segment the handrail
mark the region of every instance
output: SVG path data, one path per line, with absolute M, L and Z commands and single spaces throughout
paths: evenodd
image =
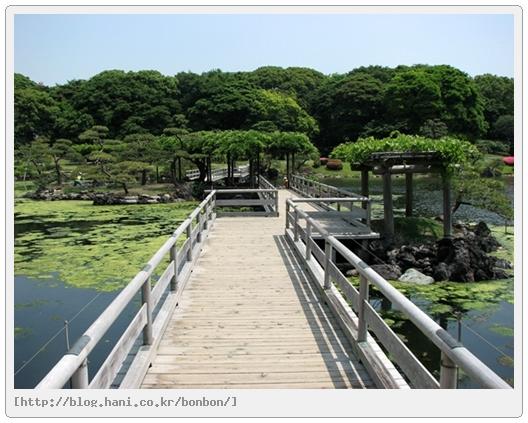
M 153 272 L 169 252 L 171 255 L 171 262 L 164 273 L 170 276 L 171 291 L 175 292 L 180 272 L 178 264 L 178 257 L 182 255 L 183 246 L 178 252 L 176 247 L 178 238 L 185 233 L 189 240 L 188 250 L 192 250 L 193 246 L 192 232 L 193 221 L 198 220 L 194 229 L 197 229 L 197 242 L 203 242 L 202 232 L 208 233 L 209 221 L 214 220 L 213 208 L 214 209 L 216 192 L 212 191 L 189 216 L 179 226 L 147 263 L 114 299 L 60 360 L 55 365 L 40 382 L 37 386 L 38 389 L 60 389 L 72 378 L 72 388 L 88 388 L 88 380 L 87 358 L 108 330 L 139 291 L 142 291 L 143 303 L 146 307 L 147 319 L 142 325 L 145 345 L 152 344 L 153 309 L 156 305 L 150 300 L 151 287 L 150 278 Z M 126 333 L 134 322 L 135 317 L 125 330 Z M 144 307 L 141 307 L 136 316 L 143 312 Z M 129 351 L 120 351 L 121 354 L 128 353 Z
M 511 389 L 509 385 L 439 325 L 429 316 L 381 276 L 336 238 L 323 229 L 319 223 L 296 205 L 306 199 L 287 199 L 286 230 L 292 223 L 294 230 L 294 241 L 302 240 L 298 233 L 300 227 L 299 219 L 304 219 L 307 225 L 304 257 L 311 260 L 309 235 L 312 227 L 316 228 L 325 241 L 324 262 L 325 288 L 329 288 L 331 277 L 331 270 L 327 263 L 332 260 L 333 250 L 339 252 L 342 257 L 358 271 L 361 285 L 356 310 L 358 317 L 358 342 L 365 341 L 368 328 L 368 323 L 364 310 L 368 302 L 369 282 L 373 285 L 390 301 L 431 341 L 440 349 L 442 356 L 440 379 L 440 388 L 456 387 L 456 366 L 460 367 L 465 373 L 483 387 L 490 388 Z M 332 272 L 339 272 L 344 279 L 344 276 L 337 267 L 333 266 Z M 352 298 L 345 298 L 353 303 Z M 288 211 L 291 206 L 293 212 Z
M 223 167 L 225 168 L 212 169 L 211 174 L 213 181 L 221 179 L 226 178 L 228 174 L 228 167 Z M 199 169 L 190 169 L 186 171 L 186 177 L 191 180 L 199 178 L 200 173 Z M 244 165 L 234 168 L 238 171 L 234 173 L 240 173 L 239 177 L 246 177 L 249 173 L 249 165 Z
M 297 175 L 292 175 L 290 187 L 302 195 L 302 198 L 291 199 L 292 201 L 297 202 L 314 203 L 314 207 L 324 210 L 336 211 L 341 211 L 343 205 L 347 206 L 350 212 L 354 212 L 362 219 L 365 224 L 370 225 L 371 220 L 372 200 L 365 196 L 357 194 L 345 189 L 335 187 L 316 181 L 311 180 Z M 355 206 L 354 203 L 361 203 L 361 207 Z M 332 207 L 333 203 L 337 207 Z
M 275 186 L 264 177 L 262 175 L 258 175 L 258 178 L 259 188 L 276 189 L 277 189 Z
M 237 217 L 244 216 L 265 216 L 276 217 L 279 215 L 278 206 L 278 190 L 275 188 L 271 189 L 263 188 L 247 188 L 245 189 L 218 189 L 214 190 L 216 194 L 215 208 L 222 207 L 228 207 L 228 210 L 217 210 L 217 216 L 233 216 Z M 257 194 L 259 199 L 229 198 L 223 198 L 223 195 L 235 195 L 238 194 Z M 229 209 L 242 207 L 259 207 L 265 209 L 262 211 L 248 210 L 244 211 L 242 210 L 234 211 Z M 211 192 L 210 190 L 204 190 L 205 194 Z
M 307 196 L 312 197 L 315 192 L 319 193 L 319 197 L 322 197 L 322 193 L 333 193 L 338 194 L 338 196 L 352 197 L 356 198 L 362 198 L 368 201 L 368 197 L 361 196 L 353 192 L 343 188 L 340 188 L 317 181 L 305 178 L 299 175 L 291 175 L 290 187 L 304 195 L 309 195 Z M 310 194 L 310 188 L 313 191 Z

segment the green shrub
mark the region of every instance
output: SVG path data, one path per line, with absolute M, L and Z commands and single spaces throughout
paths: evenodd
M 505 143 L 500 141 L 488 140 L 477 140 L 475 144 L 478 149 L 483 153 L 495 154 L 502 155 L 509 155 L 509 145 Z
M 270 179 L 277 179 L 279 175 L 279 170 L 276 168 L 269 168 L 267 171 L 267 177 Z
M 207 184 L 204 182 L 197 181 L 192 184 L 191 194 L 194 198 L 199 199 L 203 198 L 205 189 L 207 189 Z

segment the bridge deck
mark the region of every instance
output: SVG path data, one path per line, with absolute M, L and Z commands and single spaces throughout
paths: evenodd
M 218 219 L 172 318 L 162 339 L 156 356 L 142 383 L 142 388 L 374 388 L 372 380 L 363 366 L 352 353 L 351 347 L 328 307 L 323 303 L 296 258 L 291 246 L 284 240 L 284 216 L 260 218 L 248 217 Z M 279 203 L 283 211 L 286 198 L 294 195 L 282 189 L 279 193 Z

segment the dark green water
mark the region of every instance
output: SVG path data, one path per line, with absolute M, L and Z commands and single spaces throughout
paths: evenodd
M 14 285 L 15 357 L 14 364 L 15 372 L 14 383 L 16 388 L 33 388 L 66 351 L 66 340 L 64 331 L 55 337 L 43 350 L 32 359 L 33 355 L 63 327 L 65 320 L 72 321 L 69 325 L 69 336 L 71 345 L 82 334 L 165 241 L 171 232 L 183 221 L 196 205 L 193 201 L 172 204 L 95 207 L 86 201 L 66 201 L 48 202 L 18 201 L 15 206 L 15 276 Z M 138 297 L 126 309 L 89 357 L 90 377 L 94 374 L 139 307 Z
M 474 354 L 485 364 L 512 386 L 514 382 L 514 332 L 513 305 L 509 292 L 513 287 L 513 281 L 483 283 L 479 284 L 483 288 L 490 286 L 490 296 L 485 300 L 473 300 L 472 294 L 464 295 L 464 287 L 458 287 L 456 294 L 450 297 L 443 288 L 437 288 L 443 299 L 439 301 L 432 301 L 429 294 L 420 292 L 421 287 L 412 287 L 412 291 L 405 294 L 423 310 Z M 408 320 L 399 311 L 392 308 L 390 303 L 374 292 L 371 298 L 371 303 L 380 313 L 386 321 L 427 368 L 438 378 L 439 374 L 440 353 L 437 347 L 431 342 Z M 461 388 L 477 388 L 480 387 L 460 371 L 457 385 Z M 467 296 L 467 308 L 459 307 Z M 404 284 L 397 284 L 398 288 Z
M 91 302 L 70 325 L 70 343 L 74 342 L 103 310 L 195 206 L 194 202 L 162 205 L 94 207 L 88 202 L 65 201 L 51 202 L 23 201 L 15 205 L 15 363 L 15 371 L 23 366 L 40 347 L 44 344 L 87 304 Z M 450 313 L 462 310 L 462 342 L 487 365 L 512 384 L 513 377 L 513 347 L 513 282 L 511 280 L 484 284 L 449 284 L 441 286 L 415 287 L 397 286 L 417 304 L 442 324 L 456 337 L 458 330 L 457 319 Z M 374 292 L 372 302 L 431 371 L 438 371 L 439 353 L 413 326 L 376 297 Z M 66 351 L 65 333 L 61 333 L 26 366 L 15 375 L 14 382 L 17 388 L 33 388 Z M 135 299 L 89 357 L 89 370 L 92 377 L 139 306 L 139 298 Z M 460 387 L 475 387 L 470 381 L 461 374 Z

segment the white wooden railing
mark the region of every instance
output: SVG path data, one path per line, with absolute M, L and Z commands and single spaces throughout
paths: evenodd
M 298 206 L 307 199 L 287 199 L 286 208 L 286 236 L 293 244 L 304 261 L 313 277 L 320 282 L 321 291 L 337 316 L 343 329 L 351 339 L 351 344 L 356 346 L 356 352 L 369 371 L 370 375 L 377 377 L 380 386 L 388 388 L 395 387 L 389 373 L 384 376 L 368 341 L 373 339 L 368 332 L 373 333 L 415 388 L 457 388 L 457 366 L 484 388 L 498 388 L 509 389 L 510 386 L 418 307 L 327 231 Z M 441 351 L 440 380 L 436 379 L 385 322 L 368 301 L 370 283 L 374 286 L 426 336 Z M 334 261 L 336 251 L 359 272 L 360 278 L 359 292 L 339 269 Z M 315 230 L 323 237 L 325 244 L 324 251 L 319 247 L 310 234 Z
M 291 175 L 291 179 L 289 183 L 290 188 L 306 197 L 348 197 L 369 199 L 343 188 L 340 188 L 326 184 L 297 175 Z
M 170 317 L 179 299 L 216 217 L 214 211 L 216 194 L 213 190 L 177 229 L 134 278 L 129 283 L 42 380 L 37 386 L 38 389 L 61 389 L 70 379 L 72 388 L 106 388 L 110 387 L 138 337 L 142 334 L 142 344 L 119 387 L 122 388 L 134 388 L 138 387 L 146 372 Z M 88 375 L 88 357 L 110 327 L 117 319 L 126 307 L 141 290 L 142 304 L 130 323 L 108 356 L 90 382 Z M 155 269 L 168 257 L 169 263 L 156 283 L 152 286 L 151 277 Z M 152 311 L 159 306 L 155 319 Z M 179 242 L 182 238 L 186 238 L 183 242 Z M 158 304 L 162 298 L 164 303 Z
M 200 252 L 216 218 L 218 207 L 238 207 L 259 206 L 265 209 L 261 212 L 238 212 L 240 216 L 255 215 L 278 216 L 278 189 L 262 189 L 218 190 L 209 191 L 207 196 L 154 255 L 143 268 L 118 295 L 41 381 L 37 386 L 38 389 L 62 389 L 70 379 L 72 388 L 107 388 L 111 386 L 137 339 L 142 335 L 142 346 L 136 354 L 119 388 L 137 388 L 146 373 L 170 317 L 175 308 Z M 112 325 L 139 291 L 141 294 L 143 303 L 104 362 L 90 381 L 88 374 L 88 357 Z M 155 269 L 168 257 L 169 262 L 157 282 L 152 286 L 151 277 Z M 220 196 L 250 193 L 262 196 L 256 199 L 228 199 L 216 198 Z M 237 212 L 218 212 L 228 216 Z M 160 307 L 155 317 L 153 311 Z M 264 178 L 262 183 L 270 184 Z
M 290 188 L 298 193 L 303 197 L 324 199 L 324 201 L 315 202 L 311 202 L 314 207 L 322 210 L 337 211 L 346 210 L 367 225 L 371 224 L 371 211 L 372 201 L 367 197 L 357 194 L 345 189 L 339 188 L 316 181 L 305 178 L 298 175 L 291 175 Z
M 222 179 L 227 178 L 228 174 L 228 168 L 218 168 L 220 169 L 215 169 L 211 171 L 211 175 L 213 182 Z M 243 178 L 249 176 L 249 165 L 243 165 L 235 168 L 234 171 L 234 177 L 239 178 Z M 200 171 L 197 169 L 186 170 L 186 178 L 190 180 L 194 180 L 198 179 L 200 175 Z

